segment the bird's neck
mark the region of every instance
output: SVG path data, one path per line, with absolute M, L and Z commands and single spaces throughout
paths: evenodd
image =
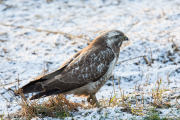
M 113 51 L 115 53 L 116 57 L 119 57 L 120 47 L 122 43 L 120 45 L 116 44 L 114 44 L 110 45 L 110 47 Z

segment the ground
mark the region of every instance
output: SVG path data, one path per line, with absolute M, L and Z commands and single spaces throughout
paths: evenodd
M 96 95 L 98 100 L 105 106 L 106 101 L 109 101 L 109 107 L 82 109 L 84 108 L 78 108 L 79 111 L 71 113 L 75 119 L 134 119 L 142 119 L 148 116 L 148 109 L 154 109 L 158 111 L 161 118 L 168 117 L 166 118 L 180 119 L 180 40 L 180 0 L 121 0 L 94 0 L 90 1 L 86 0 L 36 0 L 0 0 L 0 83 L 0 115 L 7 115 L 16 112 L 21 108 L 5 89 L 21 87 L 30 81 L 46 72 L 51 72 L 57 69 L 60 65 L 77 52 L 85 47 L 96 37 L 105 31 L 115 29 L 123 31 L 128 37 L 129 41 L 124 43 L 121 50 L 118 62 L 113 72 L 113 76 L 99 91 Z M 80 103 L 85 100 L 85 106 L 89 106 L 85 98 L 81 98 L 71 95 L 65 97 L 72 102 Z M 71 116 L 64 119 L 72 118 Z M 45 119 L 53 119 L 49 117 Z M 18 86 L 18 79 L 20 84 Z M 130 110 L 123 110 L 127 108 Z M 140 113 L 138 110 L 142 110 Z

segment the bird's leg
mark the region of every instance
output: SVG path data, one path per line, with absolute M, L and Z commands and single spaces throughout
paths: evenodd
M 88 102 L 90 103 L 91 98 L 92 99 L 90 95 L 87 99 Z
M 96 106 L 99 107 L 100 107 L 100 106 L 95 95 L 96 94 L 90 94 L 90 95 L 87 99 L 88 103 L 89 101 L 91 105 L 94 105 L 96 102 Z

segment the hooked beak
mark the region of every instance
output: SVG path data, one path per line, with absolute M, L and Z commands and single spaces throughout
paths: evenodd
M 124 40 L 124 41 L 128 41 L 129 40 L 127 36 L 126 36 Z

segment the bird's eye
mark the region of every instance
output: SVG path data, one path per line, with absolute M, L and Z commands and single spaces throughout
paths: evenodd
M 120 36 L 115 36 L 116 39 L 120 38 L 118 37 Z

